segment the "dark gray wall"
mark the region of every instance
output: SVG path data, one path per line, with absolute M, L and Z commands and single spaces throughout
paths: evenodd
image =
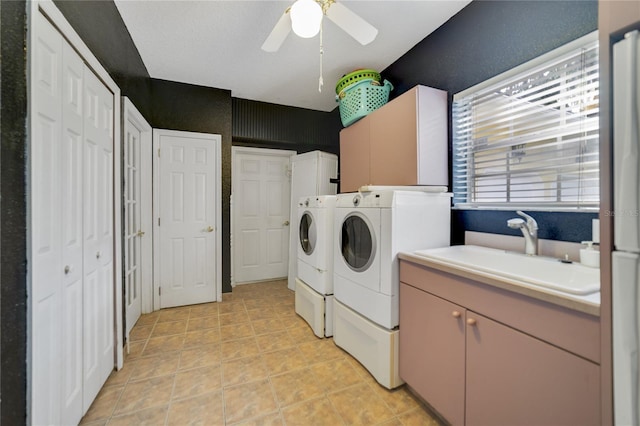
M 454 94 L 503 72 L 597 29 L 598 21 L 598 6 L 596 0 L 541 1 L 495 1 L 475 0 L 381 73 L 397 87 L 391 94 L 394 98 L 417 84 L 439 88 L 448 91 L 450 98 Z M 598 215 L 589 213 L 543 213 L 533 212 L 532 216 L 539 218 L 542 238 L 570 241 L 591 240 L 590 220 Z M 464 242 L 464 231 L 468 230 L 517 235 L 507 227 L 505 218 L 514 217 L 515 212 L 477 211 L 454 211 L 452 213 L 452 241 L 458 244 Z M 451 148 L 451 120 L 449 116 L 449 145 Z M 449 167 L 451 171 L 451 154 Z
M 248 100 L 233 97 L 233 139 L 234 145 L 254 146 L 296 150 L 300 153 L 316 150 L 320 150 L 339 154 L 339 132 L 342 127 L 337 110 L 332 112 L 324 112 Z
M 475 0 L 382 72 L 384 77 L 393 82 L 396 88 L 391 95 L 395 97 L 417 84 L 427 84 L 447 91 L 452 95 L 534 58 L 579 37 L 597 29 L 597 0 L 548 1 L 544 0 L 492 1 L 486 0 Z
M 0 425 L 20 425 L 26 422 L 26 296 L 26 223 L 25 170 L 27 93 L 26 88 L 26 1 L 10 1 L 0 3 L 0 173 L 0 312 L 0 404 Z

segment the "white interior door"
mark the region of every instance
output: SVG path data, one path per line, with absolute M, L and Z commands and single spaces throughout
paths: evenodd
M 31 337 L 31 398 L 32 402 L 31 423 L 36 424 L 49 424 L 61 422 L 62 407 L 60 385 L 62 378 L 63 346 L 62 329 L 62 282 L 65 268 L 76 275 L 82 273 L 81 260 L 67 269 L 62 263 L 61 200 L 61 148 L 62 110 L 61 106 L 62 76 L 62 36 L 51 26 L 46 24 L 46 19 L 39 13 L 33 16 L 31 80 L 31 144 L 30 148 L 31 196 L 31 308 L 32 312 Z M 65 342 L 74 339 L 67 335 Z
M 142 313 L 151 311 L 149 302 L 151 298 L 151 292 L 145 292 L 144 289 L 151 289 L 152 275 L 152 253 L 151 164 L 152 151 L 151 140 L 151 127 L 133 105 L 129 99 L 125 98 L 123 111 L 125 119 L 123 128 L 124 134 L 123 142 L 124 166 L 123 174 L 124 184 L 123 198 L 124 202 L 124 292 L 126 335 L 128 340 L 129 333 Z M 143 307 L 143 299 L 150 299 L 145 301 L 147 306 Z
M 220 158 L 221 136 L 217 135 L 154 129 L 154 147 L 159 155 L 156 182 L 154 182 L 158 216 L 156 227 L 158 237 L 155 263 L 159 272 L 158 293 L 161 308 L 209 302 L 217 300 L 219 292 L 220 270 Z
M 126 315 L 125 328 L 127 336 L 141 314 L 141 269 L 140 265 L 141 249 L 141 239 L 144 234 L 140 225 L 141 218 L 140 203 L 140 147 L 141 131 L 127 117 L 124 127 L 124 168 L 123 172 L 124 184 L 124 268 L 124 291 Z
M 66 40 L 63 44 L 63 72 L 62 93 L 63 137 L 61 149 L 62 197 L 62 262 L 64 266 L 62 307 L 63 323 L 62 329 L 63 341 L 63 392 L 62 423 L 73 423 L 83 412 L 83 303 L 83 137 L 83 114 L 84 106 L 83 97 L 84 63 Z M 107 365 L 113 366 L 112 356 Z
M 113 210 L 114 197 L 113 190 L 113 139 L 114 133 L 113 106 L 113 96 L 109 91 L 91 71 L 85 68 L 84 75 L 84 158 L 83 169 L 84 183 L 83 198 L 84 254 L 83 259 L 84 287 L 83 292 L 84 308 L 83 319 L 84 363 L 84 411 L 88 409 L 97 394 L 113 369 L 114 339 L 113 327 L 114 321 L 114 293 L 113 289 L 114 275 L 113 255 L 114 249 Z
M 294 151 L 274 150 L 233 147 L 233 171 L 232 182 L 233 204 L 233 247 L 234 283 L 260 281 L 286 277 L 288 273 L 289 244 L 290 198 L 291 185 L 289 163 Z
M 31 331 L 29 347 L 31 369 L 28 384 L 31 397 L 31 424 L 77 424 L 92 402 L 114 367 L 114 353 L 122 354 L 115 346 L 115 295 L 118 290 L 114 261 L 118 246 L 115 236 L 114 157 L 115 140 L 114 117 L 119 113 L 114 108 L 114 99 L 120 97 L 103 83 L 86 63 L 86 55 L 80 56 L 75 45 L 59 32 L 40 11 L 37 5 L 32 5 L 31 48 L 30 63 L 32 85 L 30 95 L 31 138 L 30 145 L 30 187 L 31 241 L 29 266 Z

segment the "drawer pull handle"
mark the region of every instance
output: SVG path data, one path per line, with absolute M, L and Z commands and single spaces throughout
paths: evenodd
M 453 310 L 452 315 L 455 318 L 459 318 L 461 317 L 461 313 L 458 311 L 454 311 Z
M 468 318 L 466 321 L 469 326 L 475 326 L 477 322 L 476 319 L 472 318 Z

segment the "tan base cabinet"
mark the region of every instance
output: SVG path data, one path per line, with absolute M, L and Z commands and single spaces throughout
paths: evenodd
M 424 86 L 417 86 L 350 126 L 342 130 L 340 134 L 340 192 L 353 192 L 365 185 L 439 185 L 446 186 L 448 182 L 447 113 L 447 92 Z
M 399 374 L 417 393 L 453 425 L 464 424 L 465 376 L 465 341 L 464 308 L 405 284 L 400 284 L 400 301 Z
M 412 266 L 413 271 L 403 274 L 403 269 L 407 269 L 407 262 L 401 262 L 399 368 L 401 378 L 448 421 L 455 425 L 587 425 L 600 423 L 600 369 L 598 364 L 488 317 L 491 311 L 480 314 L 454 300 L 446 300 L 443 295 L 455 300 L 455 295 L 473 292 L 480 304 L 490 303 L 491 289 L 482 295 L 484 285 L 463 279 L 459 281 L 460 288 L 451 290 L 450 294 L 435 295 L 429 292 L 430 284 L 439 280 L 441 273 L 432 273 L 429 269 Z M 522 297 L 515 297 L 512 304 L 527 303 Z M 440 293 L 441 286 L 433 285 L 434 292 Z M 597 325 L 588 321 L 583 324 L 588 328 Z M 454 282 L 448 282 L 446 287 L 455 286 Z M 453 275 L 447 274 L 449 279 L 456 279 Z

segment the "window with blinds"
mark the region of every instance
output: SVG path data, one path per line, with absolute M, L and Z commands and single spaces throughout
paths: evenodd
M 594 209 L 599 205 L 599 86 L 597 34 L 590 34 L 486 82 L 482 83 L 454 96 L 453 107 L 453 180 L 454 202 L 457 207 L 501 207 L 568 209 Z

